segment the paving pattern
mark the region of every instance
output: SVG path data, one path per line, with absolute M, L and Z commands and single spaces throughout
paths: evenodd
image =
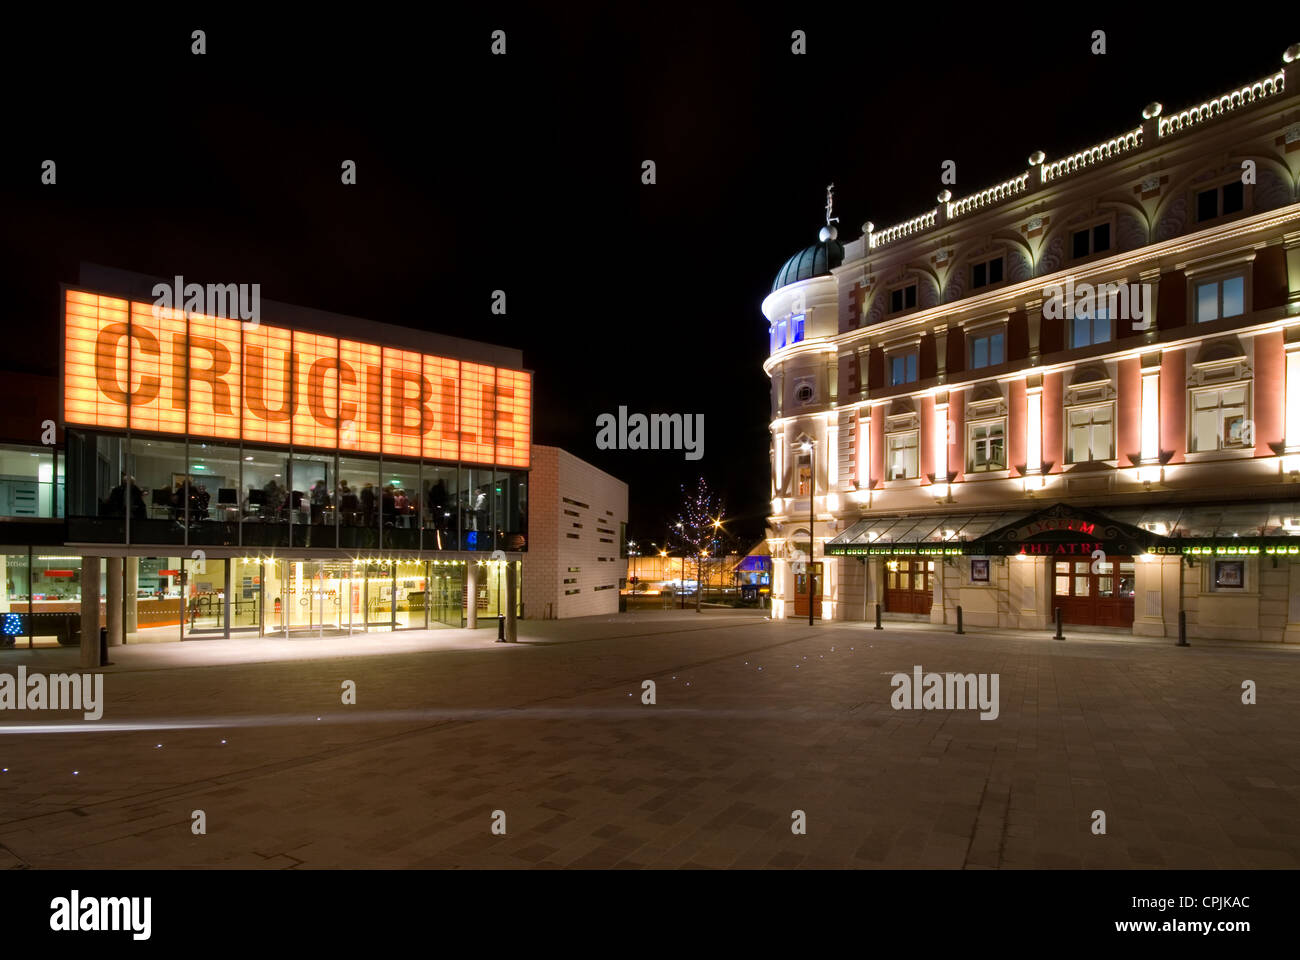
M 1300 860 L 1300 649 L 1260 644 L 1194 644 L 1077 637 L 1057 643 L 1046 634 L 954 634 L 919 625 L 781 623 L 733 611 L 647 611 L 578 621 L 522 623 L 519 645 L 493 644 L 494 631 L 450 631 L 319 641 L 207 641 L 114 648 L 105 679 L 107 707 L 97 724 L 66 713 L 0 713 L 0 866 L 93 868 L 578 867 L 1296 868 Z M 890 677 L 918 664 L 928 671 L 999 674 L 999 716 L 983 721 L 975 710 L 894 710 Z M 77 671 L 75 650 L 5 652 L 0 671 Z M 656 704 L 642 705 L 642 680 L 656 681 Z M 356 705 L 341 703 L 341 684 L 356 682 Z M 1257 684 L 1257 704 L 1241 703 L 1246 679 Z M 195 809 L 206 814 L 206 835 L 190 830 Z M 792 811 L 804 811 L 806 834 L 792 833 Z M 505 835 L 492 833 L 494 810 L 505 813 Z M 1105 813 L 1105 835 L 1092 833 L 1097 810 Z

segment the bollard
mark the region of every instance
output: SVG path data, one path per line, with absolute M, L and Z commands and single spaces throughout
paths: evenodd
M 956 618 L 957 626 L 956 633 L 960 635 L 964 634 L 963 623 L 963 612 L 962 608 L 959 604 L 956 608 Z
M 503 612 L 498 614 L 498 633 L 497 642 L 505 642 L 505 615 Z
M 1059 640 L 1063 640 L 1065 639 L 1062 632 L 1062 608 L 1058 606 L 1054 609 L 1056 632 L 1054 639 Z
M 874 629 L 879 630 L 883 629 L 881 621 L 881 605 L 876 602 L 875 609 L 875 625 Z
M 1191 644 L 1187 641 L 1186 634 L 1186 615 L 1185 611 L 1179 611 L 1178 622 L 1178 638 L 1177 645 L 1181 647 L 1187 647 Z
M 101 627 L 99 634 L 99 666 L 108 666 L 113 664 L 108 659 L 108 631 L 107 627 Z

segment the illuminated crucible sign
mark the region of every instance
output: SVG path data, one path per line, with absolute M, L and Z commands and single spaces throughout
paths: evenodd
M 138 430 L 310 448 L 334 449 L 527 468 L 531 435 L 531 376 L 527 372 L 266 325 L 201 315 L 69 289 L 65 300 L 64 422 L 71 425 Z

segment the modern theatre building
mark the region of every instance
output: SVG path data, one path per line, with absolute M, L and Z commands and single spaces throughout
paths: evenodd
M 820 241 L 788 260 L 763 305 L 770 335 L 772 510 L 768 523 L 774 563 L 774 616 L 864 619 L 880 604 L 886 616 L 952 623 L 959 605 L 967 624 L 1038 630 L 1062 621 L 1149 636 L 1176 636 L 1181 615 L 1191 637 L 1300 642 L 1300 45 L 1294 45 L 1275 73 L 1177 112 L 1150 103 L 1138 123 L 1106 141 L 1054 160 L 1035 151 L 1025 169 L 1001 183 L 957 197 L 944 189 L 935 207 L 892 227 L 863 224 L 863 236 L 841 246 L 829 210 Z
M 156 279 L 84 265 L 80 282 L 61 291 L 62 374 L 50 420 L 56 420 L 63 447 L 51 452 L 47 515 L 61 535 L 5 546 L 10 584 L 2 617 L 9 639 L 55 632 L 52 615 L 77 611 L 60 587 L 86 612 L 103 595 L 110 641 L 208 636 L 324 636 L 442 625 L 474 625 L 478 616 L 519 609 L 519 564 L 527 545 L 528 477 L 531 437 L 531 377 L 516 350 L 264 301 L 251 322 L 157 303 Z

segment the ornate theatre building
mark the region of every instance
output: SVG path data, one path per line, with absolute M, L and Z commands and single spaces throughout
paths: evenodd
M 1300 643 L 1300 45 L 1294 45 L 1276 73 L 1176 112 L 1150 103 L 1136 125 L 1066 158 L 1030 155 L 1027 168 L 1006 181 L 960 198 L 943 191 L 935 207 L 892 227 L 864 224 L 862 237 L 841 245 L 829 209 L 820 240 L 786 262 L 763 306 L 771 337 L 771 516 L 774 617 L 869 618 L 880 603 L 886 616 L 952 624 L 960 604 L 967 625 L 1045 630 L 1055 619 L 1146 636 L 1176 636 L 1181 612 L 1189 636 Z

